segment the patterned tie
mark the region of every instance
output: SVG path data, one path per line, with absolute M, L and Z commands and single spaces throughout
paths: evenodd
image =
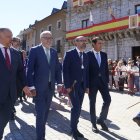
M 50 49 L 46 48 L 46 54 L 48 62 L 49 64 L 50 62 Z
M 8 48 L 4 47 L 5 51 L 5 59 L 7 68 L 10 70 L 11 66 L 10 62 L 10 58 L 8 54 L 7 49 Z
M 100 59 L 99 53 L 96 53 L 96 57 L 99 67 L 100 67 L 101 60 Z

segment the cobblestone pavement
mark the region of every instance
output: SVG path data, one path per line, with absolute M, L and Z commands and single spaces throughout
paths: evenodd
M 131 96 L 127 94 L 115 92 L 110 92 L 112 98 L 112 102 L 110 108 L 108 118 L 106 121 L 109 127 L 110 132 L 105 132 L 101 130 L 99 134 L 92 133 L 91 126 L 89 112 L 89 102 L 87 94 L 85 96 L 84 100 L 80 119 L 78 127 L 80 131 L 84 134 L 85 138 L 85 139 L 92 140 L 140 140 L 140 127 L 132 121 L 132 119 L 140 110 L 140 104 L 138 104 L 128 109 L 127 108 L 132 105 L 139 101 L 140 101 L 140 94 L 134 95 L 136 96 Z M 21 103 L 17 102 L 16 105 L 17 114 L 15 115 L 17 116 L 15 121 L 13 121 L 9 122 L 9 123 L 5 129 L 4 136 L 4 140 L 35 140 L 36 137 L 35 132 L 35 115 L 34 104 L 32 103 L 32 99 L 28 99 L 28 101 L 26 102 Z M 53 98 L 53 101 L 51 107 L 48 121 L 46 125 L 46 139 L 49 140 L 71 140 L 70 133 L 70 125 L 69 127 L 70 121 L 69 122 L 70 114 L 70 109 L 71 108 L 66 105 L 67 99 Z M 100 92 L 97 97 L 96 107 L 97 115 L 98 117 L 100 112 L 102 104 L 102 100 L 100 94 Z M 98 126 L 99 128 L 100 130 L 100 126 Z M 61 104 L 60 102 L 61 99 Z

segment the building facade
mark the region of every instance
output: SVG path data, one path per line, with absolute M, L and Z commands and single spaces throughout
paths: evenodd
M 39 21 L 34 21 L 36 22 L 32 25 L 29 25 L 29 28 L 25 29 L 26 30 L 21 31 L 19 36 L 23 41 L 23 48 L 26 48 L 27 51 L 32 47 L 37 45 L 40 44 L 40 33 L 46 30 L 48 30 L 52 32 L 53 38 L 53 46 L 57 51 L 59 56 L 62 57 L 63 57 L 64 53 L 64 47 L 66 39 L 66 16 L 67 2 L 64 2 L 61 9 L 56 9 L 55 7 L 52 11 L 51 15 Z
M 91 45 L 91 39 L 95 36 L 100 36 L 104 41 L 103 51 L 107 52 L 109 58 L 113 59 L 118 59 L 123 58 L 127 60 L 131 56 L 134 60 L 136 56 L 140 56 L 140 0 L 68 0 L 67 3 L 66 29 L 67 31 L 66 36 L 67 42 L 65 45 L 65 52 L 69 49 L 74 47 L 73 40 L 76 36 L 83 35 L 87 37 L 88 39 L 88 49 L 90 49 Z

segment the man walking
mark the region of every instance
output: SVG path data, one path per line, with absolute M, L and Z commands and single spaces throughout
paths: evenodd
M 84 96 L 85 91 L 88 90 L 88 60 L 87 55 L 84 51 L 86 47 L 85 41 L 86 43 L 86 38 L 82 36 L 78 36 L 75 40 L 75 45 L 76 45 L 75 49 L 68 51 L 65 56 L 63 66 L 63 75 L 65 88 L 66 88 L 70 98 L 72 104 L 71 115 L 71 125 L 72 137 L 74 140 L 78 140 L 78 137 L 84 137 L 84 135 L 79 132 L 77 128 L 78 123 L 81 111 L 81 108 Z
M 28 85 L 30 88 L 32 93 L 34 93 L 35 97 L 34 97 L 36 113 L 36 126 L 37 140 L 44 140 L 45 138 L 45 125 L 48 117 L 49 109 L 51 104 L 52 98 L 54 94 L 55 86 L 55 82 L 57 82 L 57 84 L 61 84 L 62 82 L 61 72 L 59 63 L 57 53 L 52 47 L 51 49 L 52 43 L 52 35 L 50 31 L 45 31 L 40 34 L 40 38 L 41 44 L 35 47 L 31 48 L 29 55 L 28 68 L 27 73 L 27 77 Z M 57 87 L 60 88 L 60 86 Z
M 109 108 L 111 102 L 111 98 L 109 92 L 108 86 L 109 80 L 109 75 L 107 59 L 107 54 L 101 51 L 102 47 L 102 40 L 98 37 L 96 37 L 92 39 L 92 43 L 93 49 L 86 54 L 88 54 L 89 64 L 89 92 L 90 108 L 90 112 L 91 122 L 93 127 L 92 128 L 93 132 L 98 133 L 99 131 L 96 125 L 96 111 L 95 107 L 96 101 L 97 92 L 100 91 L 102 97 L 104 102 L 102 107 L 102 111 L 101 112 L 98 121 L 97 119 L 97 124 L 101 125 L 102 129 L 106 131 L 108 131 L 108 127 L 106 125 L 104 121 L 107 117 Z
M 10 48 L 12 39 L 12 33 L 10 29 L 6 28 L 0 28 L 0 140 L 2 139 L 3 135 L 4 129 L 9 120 L 11 116 L 12 110 L 17 97 L 16 97 L 17 95 L 16 78 L 19 77 L 22 89 L 28 95 L 30 95 L 31 94 L 29 89 L 26 86 L 26 82 L 25 75 L 23 67 L 21 58 L 16 50 L 12 48 Z

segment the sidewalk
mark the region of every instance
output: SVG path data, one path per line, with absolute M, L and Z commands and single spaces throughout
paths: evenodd
M 110 92 L 112 99 L 112 101 L 109 112 L 108 119 L 106 122 L 108 124 L 110 132 L 105 132 L 101 130 L 99 134 L 95 134 L 91 129 L 91 126 L 89 112 L 89 102 L 87 94 L 85 96 L 81 115 L 78 128 L 84 135 L 86 139 L 91 140 L 140 140 L 140 127 L 137 126 L 132 120 L 132 119 L 140 110 L 140 104 L 137 105 L 129 109 L 126 109 L 130 106 L 134 104 L 139 101 L 140 101 L 140 95 L 134 96 L 132 96 L 115 92 Z M 4 136 L 5 136 L 4 140 L 35 140 L 36 137 L 35 132 L 35 115 L 34 104 L 32 103 L 32 99 L 28 99 L 28 101 L 27 102 L 19 103 L 16 104 L 17 116 L 15 121 L 11 121 L 7 126 L 5 130 Z M 70 121 L 69 122 L 70 115 L 70 109 L 66 104 L 66 99 L 63 99 L 61 105 L 60 103 L 60 99 L 54 98 L 53 99 L 53 100 L 48 120 L 48 122 L 46 125 L 46 139 L 49 140 L 71 140 L 71 138 L 69 134 L 70 132 L 70 125 L 69 127 Z M 102 100 L 100 94 L 100 92 L 97 97 L 96 107 L 97 115 L 98 117 L 100 112 L 102 104 Z M 100 129 L 99 125 L 98 128 Z

